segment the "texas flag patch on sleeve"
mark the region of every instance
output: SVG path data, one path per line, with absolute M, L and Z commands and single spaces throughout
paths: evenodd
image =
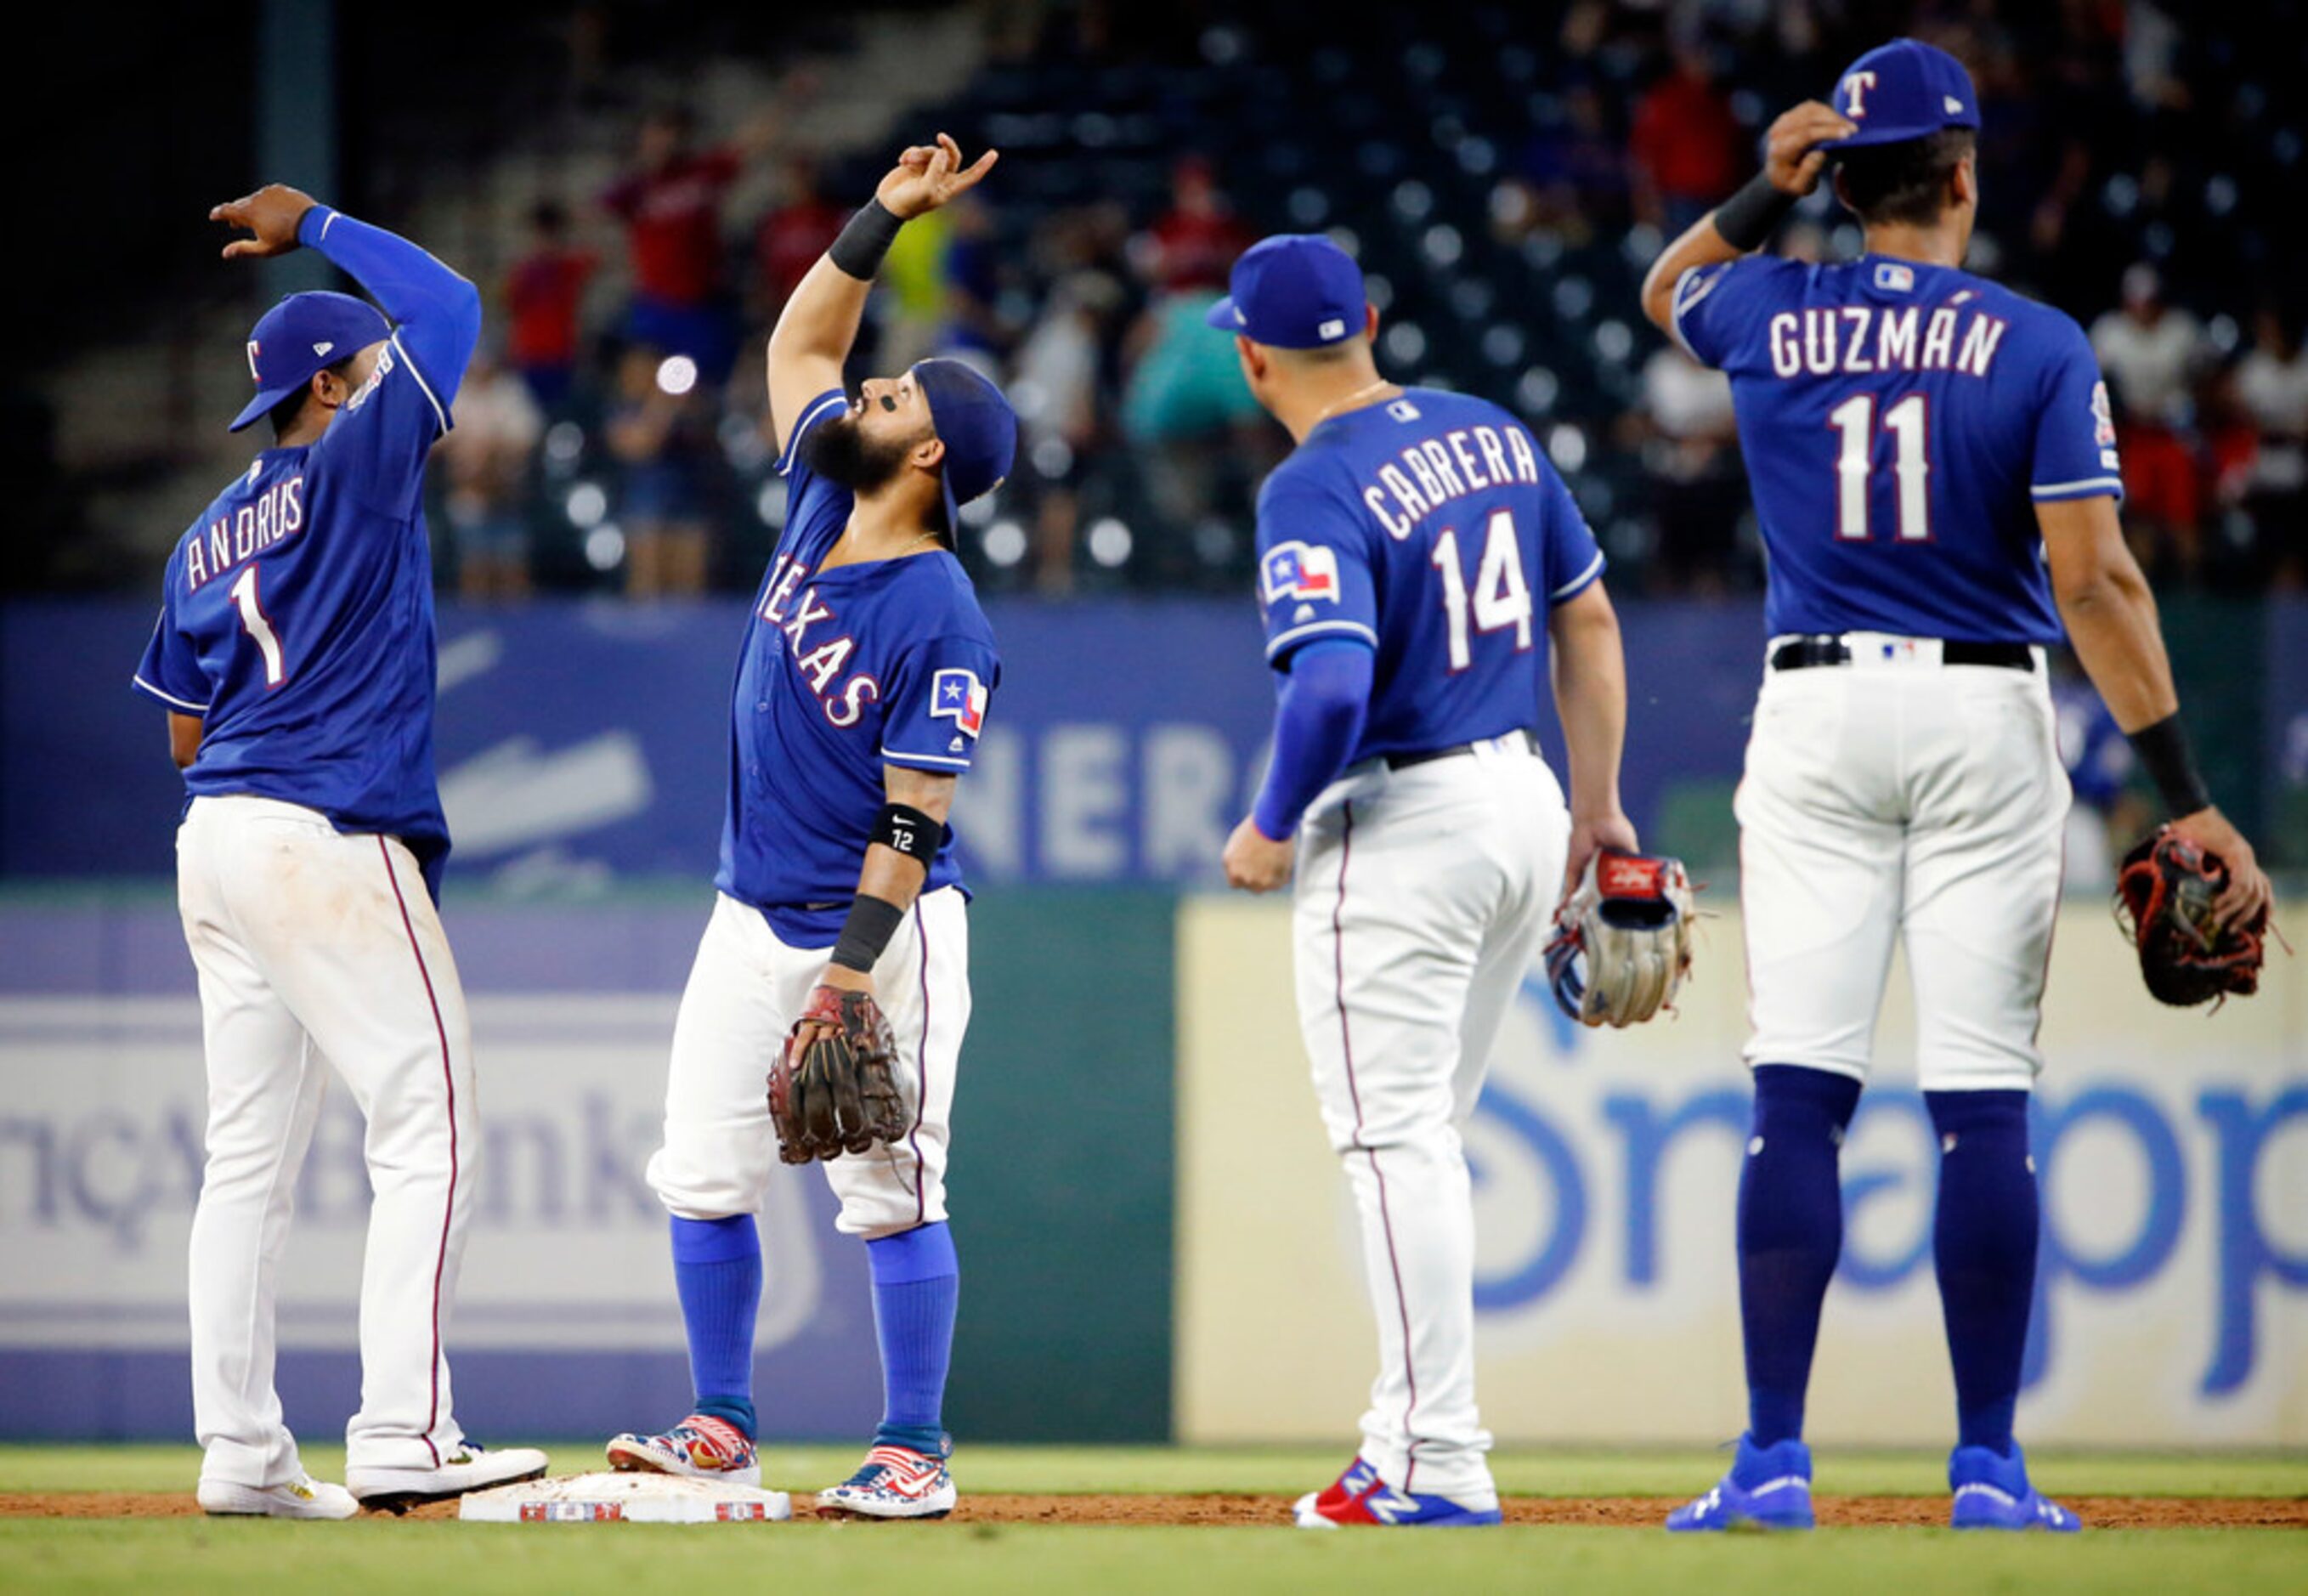
M 1282 601 L 1320 599 L 1336 603 L 1340 596 L 1337 552 L 1327 547 L 1294 540 L 1278 544 L 1267 553 L 1262 561 L 1262 583 L 1265 600 L 1270 606 Z
M 957 668 L 938 669 L 933 677 L 931 717 L 953 719 L 961 731 L 975 738 L 980 732 L 989 692 L 970 669 Z

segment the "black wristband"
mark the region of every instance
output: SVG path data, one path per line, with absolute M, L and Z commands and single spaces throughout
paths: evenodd
M 2127 735 L 2132 748 L 2158 789 L 2169 817 L 2177 819 L 2211 807 L 2211 798 L 2194 763 L 2180 718 L 2176 713 Z
M 880 843 L 917 860 L 927 871 L 943 846 L 946 833 L 944 824 L 926 812 L 903 804 L 886 803 L 876 817 L 870 842 Z
M 903 223 L 875 198 L 854 213 L 827 253 L 836 268 L 859 280 L 872 281 Z
M 1787 194 L 1772 184 L 1767 175 L 1760 173 L 1712 212 L 1716 229 L 1726 241 L 1744 254 L 1757 249 L 1766 243 L 1786 215 L 1796 204 L 1798 196 Z
M 863 973 L 870 973 L 904 918 L 905 911 L 885 900 L 862 893 L 855 899 L 830 958 L 830 963 Z

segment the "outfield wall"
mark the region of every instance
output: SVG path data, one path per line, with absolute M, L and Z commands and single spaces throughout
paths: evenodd
M 1022 887 L 986 894 L 973 912 L 977 1001 L 957 1109 L 953 1203 L 966 1274 L 951 1422 L 970 1439 L 1346 1440 L 1373 1356 L 1342 1182 L 1319 1130 L 1288 997 L 1287 917 L 1280 905 L 1212 896 Z M 2128 1445 L 2308 1445 L 2308 982 L 2279 954 L 2262 994 L 2212 1017 L 2161 1011 L 2146 998 L 2099 904 L 2071 906 L 2055 951 L 2037 1150 L 2049 1193 L 2043 1311 L 2022 1419 L 2031 1437 Z M 1729 1217 L 1745 1112 L 1737 925 L 1727 911 L 1704 927 L 1700 975 L 1676 1020 L 1621 1035 L 1576 1031 L 1527 988 L 1468 1142 L 1477 1169 L 1484 1399 L 1503 1441 L 1715 1441 L 1741 1426 Z M 667 1417 L 688 1395 L 661 1213 L 640 1178 L 655 1136 L 666 1037 L 707 896 L 687 888 L 579 903 L 451 902 L 447 920 L 474 1003 L 485 1122 L 483 1193 L 453 1334 L 461 1412 L 480 1434 L 595 1434 Z M 202 1090 L 191 967 L 163 890 L 0 894 L 0 1436 L 185 1435 L 184 1245 L 198 1178 Z M 1884 1019 L 1885 1078 L 1856 1126 L 1845 1170 L 1850 1245 L 1829 1315 L 1813 1414 L 1821 1438 L 1933 1441 L 1945 1436 L 1950 1399 L 1927 1250 L 1933 1153 L 1908 1063 L 1905 988 L 1897 982 Z M 758 1371 L 765 1423 L 785 1436 L 855 1437 L 877 1411 L 873 1334 L 861 1247 L 831 1233 L 831 1203 L 810 1172 L 780 1170 L 762 1217 L 769 1262 Z M 305 1177 L 284 1299 L 282 1384 L 292 1426 L 328 1435 L 357 1402 L 352 1316 L 366 1201 L 357 1119 L 335 1092 Z

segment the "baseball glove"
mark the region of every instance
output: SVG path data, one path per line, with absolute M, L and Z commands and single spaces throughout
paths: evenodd
M 2230 880 L 2226 864 L 2166 826 L 2140 840 L 2125 857 L 2118 873 L 2115 908 L 2116 921 L 2138 950 L 2145 983 L 2154 997 L 2174 1006 L 2189 1006 L 2233 995 L 2252 996 L 2257 989 L 2268 920 L 2264 908 L 2245 923 L 2216 929 L 2211 921 L 2212 908 Z
M 891 1028 L 870 993 L 817 986 L 769 1078 L 769 1104 L 783 1162 L 797 1164 L 866 1152 L 875 1144 L 896 1142 L 906 1134 L 909 1116 L 893 1076 L 895 1048 Z M 801 1034 L 812 1023 L 826 1027 L 805 1045 Z
M 1589 861 L 1577 887 L 1558 911 L 1544 958 L 1552 990 L 1564 1014 L 1585 1024 L 1621 1027 L 1648 1020 L 1671 1003 L 1692 964 L 1691 926 L 1694 912 L 1694 893 L 1682 862 L 1672 858 L 1642 856 L 1605 848 Z

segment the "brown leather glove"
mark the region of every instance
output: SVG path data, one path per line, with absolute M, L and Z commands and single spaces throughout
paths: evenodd
M 2255 993 L 2263 960 L 2267 915 L 2263 908 L 2245 922 L 2218 929 L 2212 923 L 2212 907 L 2227 886 L 2230 871 L 2223 861 L 2168 828 L 2161 828 L 2133 846 L 2119 868 L 2115 911 L 2118 923 L 2137 947 L 2146 985 L 2152 995 L 2168 1005 L 2191 1006 L 2215 998 Z
M 797 1164 L 866 1152 L 876 1144 L 896 1142 L 906 1134 L 909 1118 L 893 1075 L 895 1051 L 891 1028 L 870 993 L 820 985 L 813 990 L 808 1005 L 792 1028 L 786 1048 L 769 1075 L 769 1105 L 785 1163 Z

